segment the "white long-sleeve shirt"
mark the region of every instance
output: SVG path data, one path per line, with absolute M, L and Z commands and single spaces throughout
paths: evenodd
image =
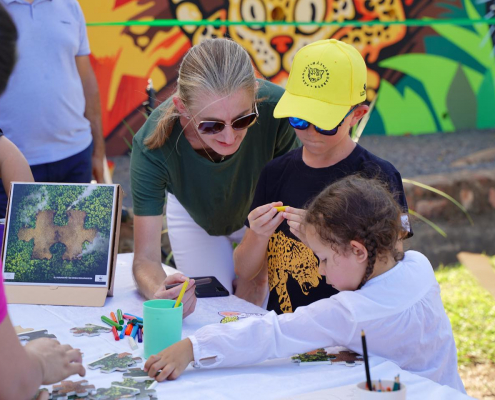
M 258 363 L 268 359 L 286 357 L 324 347 L 341 346 L 362 354 L 361 330 L 365 330 L 369 355 L 382 357 L 393 361 L 403 369 L 464 392 L 464 387 L 457 370 L 457 354 L 451 326 L 440 297 L 440 289 L 433 272 L 433 268 L 427 258 L 419 252 L 407 251 L 403 260 L 390 270 L 370 280 L 359 290 L 341 292 L 331 297 L 297 309 L 294 313 L 278 315 L 272 311 L 261 318 L 252 317 L 235 323 L 209 325 L 200 329 L 189 338 L 193 345 L 195 365 L 201 367 L 227 367 Z M 215 356 L 214 361 L 204 365 L 201 360 Z

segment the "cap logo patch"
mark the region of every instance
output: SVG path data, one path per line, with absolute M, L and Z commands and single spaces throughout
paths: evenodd
M 319 62 L 312 62 L 304 68 L 302 75 L 302 80 L 304 84 L 308 87 L 313 88 L 321 88 L 325 86 L 328 82 L 329 78 L 329 73 L 327 67 L 323 63 Z
M 364 96 L 366 93 L 366 91 L 367 87 L 366 82 L 363 87 L 364 90 L 361 92 L 360 91 L 360 96 Z

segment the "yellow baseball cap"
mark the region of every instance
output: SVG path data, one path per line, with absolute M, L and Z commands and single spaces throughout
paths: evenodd
M 274 118 L 294 117 L 303 119 L 323 129 L 333 129 L 340 123 L 353 106 L 366 100 L 366 92 L 367 70 L 365 62 L 361 55 L 354 47 L 336 39 L 328 39 L 314 42 L 300 49 L 295 55 L 285 91 L 274 111 Z

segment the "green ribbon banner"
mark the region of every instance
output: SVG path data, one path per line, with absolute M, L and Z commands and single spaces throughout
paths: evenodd
M 320 22 L 300 22 L 292 21 L 288 22 L 282 21 L 224 21 L 214 20 L 216 21 L 202 20 L 186 21 L 174 19 L 163 19 L 147 21 L 138 20 L 124 21 L 90 22 L 86 24 L 89 27 L 116 26 L 144 26 L 163 27 L 186 26 L 212 26 L 216 27 L 225 26 L 253 26 L 257 27 L 276 26 L 316 26 L 320 27 L 327 26 L 347 27 L 364 26 L 373 26 L 377 25 L 386 26 L 396 25 L 411 26 L 451 25 L 468 26 L 479 24 L 486 24 L 495 25 L 495 18 L 489 19 L 470 19 L 466 18 L 452 19 L 434 19 L 426 18 L 424 19 L 411 19 L 399 21 L 398 20 L 390 21 L 373 20 L 369 21 L 360 21 L 356 20 L 337 22 L 338 21 Z

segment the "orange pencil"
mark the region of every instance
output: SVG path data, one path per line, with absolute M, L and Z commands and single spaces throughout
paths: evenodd
M 118 324 L 119 323 L 113 311 L 112 313 L 111 311 L 110 315 L 111 319 Z
M 125 335 L 129 336 L 131 333 L 134 326 L 132 324 L 128 324 L 125 331 Z

